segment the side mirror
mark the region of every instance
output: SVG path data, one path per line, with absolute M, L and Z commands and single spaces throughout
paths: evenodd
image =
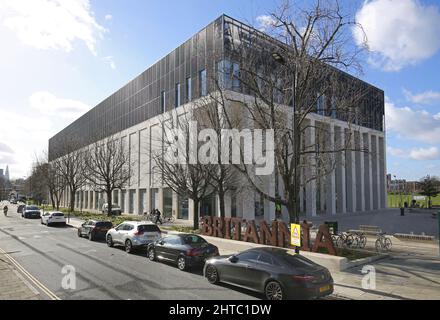
M 231 263 L 235 263 L 239 261 L 237 260 L 239 260 L 237 256 L 234 255 L 230 257 L 229 260 Z
M 164 241 L 162 239 L 159 243 L 160 245 L 164 245 Z

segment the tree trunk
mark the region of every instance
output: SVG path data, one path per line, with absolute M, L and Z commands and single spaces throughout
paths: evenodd
M 50 197 L 53 209 L 55 210 L 59 210 L 56 208 L 56 205 L 54 197 L 54 192 L 50 192 Z
M 218 191 L 219 201 L 220 213 L 220 217 L 225 217 L 225 192 L 224 192 L 222 187 L 220 187 Z
M 107 210 L 107 214 L 110 218 L 111 215 L 112 209 L 112 192 L 111 190 L 107 190 L 107 203 L 108 205 Z
M 193 213 L 193 221 L 194 223 L 193 230 L 198 230 L 199 228 L 199 200 L 195 200 L 193 199 L 194 204 Z
M 74 212 L 75 206 L 75 201 L 76 191 L 74 190 L 73 189 L 70 193 L 70 205 L 69 210 L 70 212 Z

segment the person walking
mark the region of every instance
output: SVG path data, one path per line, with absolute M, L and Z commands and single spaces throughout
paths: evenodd
M 155 215 L 156 217 L 155 224 L 158 224 L 159 221 L 162 226 L 163 223 L 161 219 L 161 213 L 159 209 L 155 209 Z

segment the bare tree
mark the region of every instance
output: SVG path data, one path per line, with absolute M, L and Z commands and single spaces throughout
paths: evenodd
M 237 174 L 241 175 L 234 167 L 232 163 L 224 160 L 223 153 L 230 141 L 223 141 L 223 131 L 237 126 L 239 122 L 237 118 L 233 117 L 230 122 L 226 121 L 225 116 L 225 110 L 227 103 L 222 90 L 217 90 L 210 93 L 196 102 L 194 112 L 194 119 L 198 124 L 200 129 L 210 129 L 214 131 L 216 140 L 214 145 L 217 149 L 215 162 L 210 163 L 210 170 L 206 171 L 210 178 L 211 183 L 218 197 L 220 214 L 221 218 L 226 216 L 225 207 L 225 197 L 227 193 L 232 191 L 237 192 L 240 185 Z M 212 80 L 219 88 L 218 79 L 212 79 Z
M 69 212 L 73 212 L 75 208 L 75 200 L 77 191 L 81 189 L 86 184 L 87 180 L 85 160 L 86 160 L 87 156 L 86 152 L 75 138 L 73 137 L 65 139 L 61 145 L 60 149 L 56 150 L 54 158 L 55 160 L 51 162 L 54 166 L 53 170 L 54 170 L 60 175 L 69 191 L 70 195 Z
M 323 178 L 333 171 L 336 165 L 341 163 L 346 150 L 367 152 L 363 146 L 356 145 L 352 128 L 357 124 L 365 124 L 368 119 L 364 119 L 360 108 L 368 95 L 372 92 L 367 85 L 338 69 L 350 72 L 359 72 L 361 68 L 359 56 L 360 50 L 351 41 L 351 28 L 359 27 L 350 15 L 345 15 L 337 0 L 333 1 L 316 1 L 301 8 L 293 5 L 291 1 L 285 1 L 277 11 L 271 14 L 272 26 L 265 30 L 269 36 L 246 26 L 231 26 L 228 30 L 230 34 L 226 35 L 227 47 L 226 58 L 239 64 L 239 72 L 230 71 L 233 77 L 239 81 L 243 95 L 232 94 L 228 95 L 228 101 L 241 104 L 247 112 L 247 117 L 254 128 L 273 130 L 275 138 L 274 152 L 275 156 L 275 185 L 284 185 L 284 194 L 272 194 L 261 187 L 260 179 L 251 172 L 252 166 L 241 165 L 237 168 L 246 176 L 249 183 L 266 199 L 273 202 L 279 202 L 287 208 L 291 222 L 299 222 L 299 191 L 310 182 Z M 346 121 L 349 130 L 335 138 L 329 126 L 315 124 L 309 120 L 311 113 L 323 115 Z M 226 111 L 228 121 L 233 120 Z M 248 30 L 239 31 L 240 27 Z M 280 176 L 281 184 L 277 181 Z
M 52 205 L 53 209 L 59 210 L 61 199 L 65 191 L 66 187 L 65 179 L 64 178 L 59 171 L 59 167 L 56 162 L 60 160 L 56 160 L 50 164 L 47 160 L 47 154 L 45 154 L 43 160 L 38 157 L 36 159 L 36 163 L 34 167 L 39 169 L 40 174 L 38 178 L 40 181 L 40 186 L 44 186 L 43 190 L 48 191 L 50 200 Z
M 200 146 L 199 141 L 192 141 L 190 137 L 192 133 L 191 123 L 190 119 L 194 120 L 191 115 L 191 110 L 176 119 L 169 119 L 162 122 L 163 135 L 159 142 L 160 148 L 156 151 L 153 169 L 153 173 L 159 177 L 162 183 L 166 185 L 174 191 L 180 196 L 193 200 L 193 226 L 194 230 L 199 229 L 199 210 L 201 201 L 205 198 L 211 195 L 214 191 L 209 171 L 214 169 L 212 165 L 201 163 L 197 158 L 197 151 Z M 195 128 L 197 134 L 200 128 Z M 191 150 L 196 150 L 194 155 Z M 195 156 L 197 159 L 190 159 Z
M 89 147 L 88 156 L 85 160 L 85 166 L 87 174 L 87 182 L 91 185 L 99 192 L 106 194 L 108 206 L 107 209 L 107 213 L 110 217 L 112 210 L 112 195 L 114 190 L 118 190 L 124 188 L 129 181 L 132 175 L 129 153 L 124 147 L 121 138 L 122 137 L 112 136 L 95 143 Z

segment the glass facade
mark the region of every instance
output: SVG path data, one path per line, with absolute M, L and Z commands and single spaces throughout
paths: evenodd
M 170 110 L 182 104 L 181 85 L 185 83 L 185 102 L 191 101 L 207 94 L 216 88 L 211 80 L 220 69 L 224 76 L 222 80 L 227 88 L 248 94 L 248 90 L 241 85 L 239 80 L 240 66 L 233 57 L 232 50 L 233 45 L 251 44 L 263 50 L 267 43 L 268 36 L 238 21 L 223 15 L 138 76 L 67 127 L 49 140 L 49 162 L 63 155 L 63 145 L 68 138 L 75 137 L 79 139 L 79 147 L 83 147 L 124 130 Z M 367 86 L 371 92 L 365 98 L 359 109 L 358 124 L 370 128 L 383 131 L 384 103 L 384 92 L 357 79 L 360 86 Z M 325 108 L 325 115 L 345 120 L 344 114 L 336 114 L 330 103 L 331 99 L 326 99 Z

